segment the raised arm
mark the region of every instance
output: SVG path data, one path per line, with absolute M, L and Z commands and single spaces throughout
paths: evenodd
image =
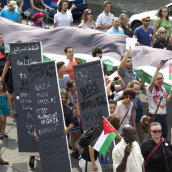
M 166 102 L 167 100 L 167 105 L 169 103 L 172 97 L 172 88 L 171 86 L 171 91 L 169 95 L 168 96 Z
M 154 86 L 157 79 L 158 74 L 160 70 L 163 66 L 161 63 L 158 63 L 158 65 L 154 75 L 153 75 L 150 85 L 148 87 L 149 91 L 152 92 Z
M 145 79 L 146 74 L 141 70 L 140 71 L 141 75 L 142 74 L 141 87 L 143 89 L 144 89 Z
M 115 85 L 114 88 L 115 86 L 115 91 L 119 91 L 122 90 L 125 86 L 125 85 L 120 75 L 118 75 L 119 79 L 120 85 Z

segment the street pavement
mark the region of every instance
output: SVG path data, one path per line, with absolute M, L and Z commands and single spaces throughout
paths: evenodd
M 32 171 L 28 166 L 29 158 L 28 156 L 19 156 L 18 151 L 17 126 L 15 117 L 8 116 L 7 118 L 7 122 L 6 131 L 9 136 L 9 138 L 2 141 L 0 141 L 1 147 L 1 155 L 4 159 L 8 159 L 10 163 L 8 164 L 10 165 L 0 165 L 0 172 L 41 172 L 41 163 L 36 161 L 35 162 L 35 167 Z M 158 8 L 171 2 L 170 0 L 163 0 L 165 1 L 157 0 L 143 0 L 145 1 L 137 0 L 114 0 L 116 1 L 111 1 L 113 6 L 111 11 L 115 16 L 119 16 L 122 12 L 125 12 L 129 17 L 134 14 L 137 13 L 143 12 L 146 10 L 151 10 L 158 9 Z M 100 0 L 87 0 L 88 2 L 88 8 L 92 9 L 93 13 L 93 17 L 95 21 L 97 17 L 103 10 L 102 5 L 104 1 Z M 172 100 L 168 105 L 168 106 L 167 110 L 168 114 L 167 120 L 169 128 L 168 131 L 168 138 L 170 141 L 170 129 L 172 125 L 172 114 L 171 116 L 172 108 Z M 147 97 L 144 90 L 139 92 L 139 96 L 142 102 L 143 110 L 144 110 L 144 114 L 146 114 L 147 106 Z M 72 157 L 71 158 L 72 168 L 72 172 L 79 172 L 80 170 L 78 164 L 78 160 L 77 160 Z M 79 22 L 80 24 L 80 19 L 75 18 L 74 16 L 74 26 L 78 26 Z M 23 19 L 23 24 L 26 24 L 26 18 Z M 140 142 L 137 135 L 136 139 L 140 144 Z M 81 149 L 76 145 L 76 146 L 79 150 L 81 153 Z M 15 103 L 12 108 L 15 109 Z M 145 139 L 147 137 L 146 133 L 145 135 Z M 71 151 L 70 149 L 70 153 L 71 155 Z M 65 166 L 65 161 L 64 164 Z

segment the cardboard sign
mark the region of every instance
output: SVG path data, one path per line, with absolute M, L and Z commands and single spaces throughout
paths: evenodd
M 75 80 L 77 89 L 77 93 L 79 101 L 79 105 L 81 113 L 82 124 L 84 132 L 86 130 L 92 126 L 94 126 L 98 124 L 103 120 L 103 116 L 105 117 L 109 116 L 109 110 L 107 101 L 107 95 L 105 91 L 105 83 L 103 75 L 103 71 L 100 60 L 96 61 L 95 61 L 82 64 L 73 66 L 74 70 Z
M 63 172 L 72 172 L 68 147 L 67 137 L 64 133 L 65 128 L 63 110 L 61 102 L 60 89 L 57 78 L 57 71 L 56 66 L 54 60 L 49 62 L 39 63 L 33 65 L 29 65 L 26 67 L 29 73 L 28 75 L 28 79 L 30 87 L 32 105 L 33 109 L 34 117 L 36 125 L 36 131 L 39 138 L 38 146 L 41 159 L 42 172 L 52 172 L 56 171 Z
M 28 80 L 26 73 L 25 65 L 29 64 L 33 64 L 38 62 L 42 62 L 42 53 L 41 42 L 27 42 L 25 43 L 10 43 L 11 54 L 11 62 L 12 70 L 13 82 L 15 98 L 15 104 L 16 110 L 19 115 L 16 119 L 17 121 L 18 142 L 19 152 L 20 155 L 35 155 L 35 152 L 38 152 L 38 146 L 36 141 L 34 137 L 33 138 L 34 124 L 34 118 L 32 112 L 32 104 L 29 85 Z

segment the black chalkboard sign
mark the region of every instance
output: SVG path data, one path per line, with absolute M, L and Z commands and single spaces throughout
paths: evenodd
M 40 141 L 38 142 L 39 154 L 40 152 L 42 171 L 45 172 L 53 172 L 57 171 L 62 172 L 71 172 L 71 166 L 69 153 L 67 140 L 67 136 L 65 136 L 63 132 L 65 129 L 63 110 L 61 102 L 61 97 L 59 91 L 60 88 L 58 83 L 57 76 L 57 71 L 56 66 L 54 60 L 49 62 L 39 63 L 31 65 L 26 66 L 29 73 L 28 75 L 28 79 L 31 91 L 31 97 L 34 116 L 35 121 L 36 125 L 36 131 Z
M 12 72 L 14 89 L 15 99 L 15 103 L 16 111 L 17 111 L 19 115 L 17 118 L 17 124 L 18 140 L 19 154 L 22 155 L 32 155 L 32 151 L 34 156 L 36 151 L 37 153 L 38 151 L 38 145 L 33 136 L 34 124 L 32 110 L 32 102 L 30 96 L 30 90 L 28 80 L 26 73 L 25 65 L 40 62 L 42 62 L 42 53 L 41 42 L 28 42 L 24 43 L 10 43 Z
M 103 120 L 103 116 L 105 117 L 109 116 L 109 110 L 107 102 L 107 95 L 105 91 L 105 84 L 103 74 L 102 64 L 101 64 L 100 60 L 96 60 L 96 61 L 86 63 L 78 65 L 73 66 L 74 70 L 75 80 L 77 89 L 77 93 L 79 102 L 80 112 L 81 110 L 81 115 L 83 130 L 87 130 L 90 126 L 94 126 L 98 124 Z

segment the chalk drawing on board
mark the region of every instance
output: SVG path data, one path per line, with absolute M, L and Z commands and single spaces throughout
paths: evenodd
M 81 71 L 77 71 L 76 76 L 76 78 L 86 84 L 86 81 L 88 73 L 86 69 L 82 69 Z

